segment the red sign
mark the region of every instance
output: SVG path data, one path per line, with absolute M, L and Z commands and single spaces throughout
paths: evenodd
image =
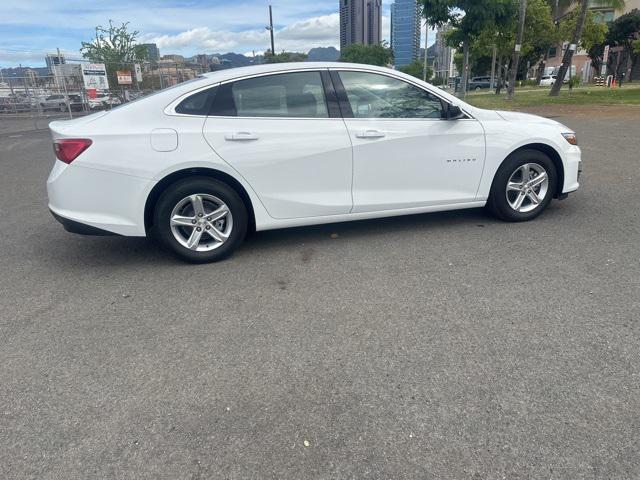
M 87 91 L 87 95 L 89 99 L 95 99 L 97 96 L 97 89 L 93 88 L 90 88 L 85 91 Z

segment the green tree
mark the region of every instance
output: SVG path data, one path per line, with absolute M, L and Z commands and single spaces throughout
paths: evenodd
M 640 47 L 640 12 L 637 8 L 619 17 L 610 24 L 606 42 L 612 45 L 621 46 L 626 56 L 626 63 L 627 71 L 626 75 L 627 81 L 632 81 L 631 75 L 637 61 Z
M 407 65 L 405 65 L 399 68 L 400 71 L 407 74 L 415 77 L 421 80 L 423 79 L 423 72 L 424 66 L 422 62 L 417 60 Z M 428 66 L 427 73 L 427 80 L 431 79 L 432 73 L 432 69 Z
M 284 51 L 276 55 L 272 55 L 270 49 L 264 53 L 264 57 L 265 63 L 280 63 L 299 62 L 303 62 L 307 60 L 307 54 L 295 52 L 286 52 Z
M 515 15 L 515 4 L 513 0 L 418 0 L 423 8 L 423 15 L 429 24 L 435 26 L 441 26 L 450 22 L 458 31 L 456 40 L 460 40 L 463 52 L 463 64 L 462 73 L 463 96 L 466 95 L 466 88 L 468 84 L 470 46 L 476 36 L 486 29 L 491 28 L 498 31 L 507 26 Z
M 562 0 L 559 2 L 565 5 L 577 4 L 575 29 L 573 30 L 568 48 L 565 50 L 562 63 L 557 74 L 558 81 L 555 81 L 548 96 L 558 96 L 568 69 L 572 62 L 573 56 L 582 39 L 583 34 L 587 20 L 588 14 L 589 6 L 593 6 L 606 5 L 618 9 L 625 5 L 623 0 Z
M 101 26 L 96 27 L 96 38 L 90 42 L 82 42 L 80 50 L 84 58 L 88 59 L 95 63 L 105 63 L 110 84 L 113 86 L 117 85 L 117 81 L 116 70 L 124 68 L 132 68 L 133 63 L 142 61 L 147 59 L 147 50 L 142 46 L 137 44 L 138 31 L 129 32 L 128 28 L 129 22 L 123 23 L 119 26 L 115 26 L 112 20 L 109 20 L 109 28 L 104 28 Z
M 367 64 L 381 66 L 386 66 L 393 63 L 393 54 L 391 49 L 386 46 L 386 44 L 378 45 L 373 45 L 351 44 L 342 49 L 339 61 L 344 62 Z

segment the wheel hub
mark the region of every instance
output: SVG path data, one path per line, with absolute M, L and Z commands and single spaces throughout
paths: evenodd
M 193 194 L 179 201 L 172 211 L 169 219 L 171 230 L 176 241 L 188 249 L 196 251 L 209 251 L 220 247 L 229 239 L 233 226 L 233 219 L 229 207 L 219 198 L 209 194 Z
M 526 213 L 535 210 L 544 200 L 548 194 L 549 186 L 549 177 L 544 167 L 536 163 L 527 163 L 517 168 L 512 174 L 507 182 L 506 193 L 506 199 L 511 208 L 520 213 Z

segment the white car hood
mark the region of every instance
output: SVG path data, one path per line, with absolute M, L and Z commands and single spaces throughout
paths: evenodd
M 561 126 L 559 127 L 564 127 L 564 125 L 554 120 L 536 115 L 526 113 L 509 111 L 496 111 L 497 114 L 505 120 L 511 122 L 517 122 L 539 124 Z

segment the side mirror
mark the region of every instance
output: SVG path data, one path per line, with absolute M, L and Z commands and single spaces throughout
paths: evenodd
M 447 104 L 446 113 L 446 119 L 449 120 L 456 120 L 465 118 L 465 114 L 462 111 L 457 105 Z

